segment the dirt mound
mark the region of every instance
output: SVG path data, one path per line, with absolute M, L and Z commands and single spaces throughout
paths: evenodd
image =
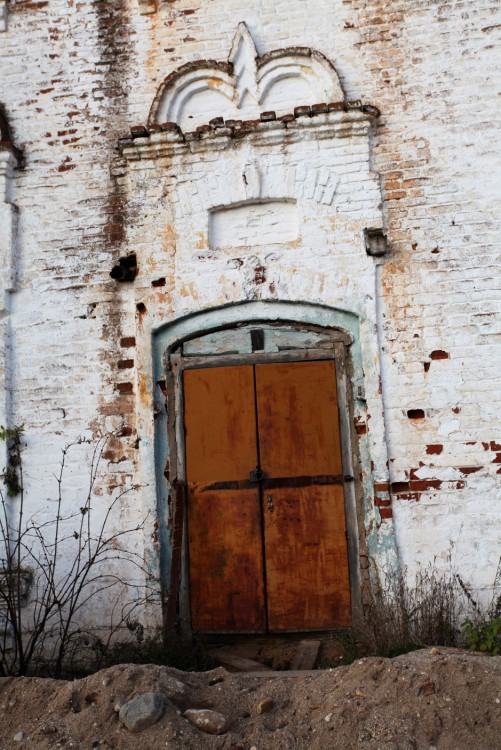
M 314 672 L 252 675 L 229 673 L 220 668 L 204 673 L 184 673 L 171 668 L 156 666 L 118 665 L 80 680 L 68 682 L 37 678 L 4 678 L 0 680 L 0 749 L 43 748 L 115 748 L 119 750 L 171 748 L 242 750 L 328 750 L 499 750 L 501 746 L 501 657 L 488 657 L 447 649 L 427 649 L 390 660 L 376 657 L 364 658 L 349 666 Z M 117 718 L 120 707 L 139 694 L 160 693 L 165 701 L 165 711 L 158 722 L 137 734 L 130 732 Z M 212 709 L 228 718 L 229 730 L 223 735 L 210 735 L 192 725 L 183 715 L 187 709 Z

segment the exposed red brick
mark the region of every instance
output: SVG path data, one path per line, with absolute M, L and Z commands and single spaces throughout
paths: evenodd
M 161 277 L 151 282 L 152 287 L 162 287 L 166 285 L 166 281 L 165 277 Z
M 398 493 L 408 491 L 410 488 L 410 483 L 408 482 L 393 482 L 391 485 L 391 491 L 394 493 Z
M 374 484 L 374 488 L 375 492 L 387 492 L 390 490 L 390 486 L 389 482 L 385 482 L 383 483 L 376 483 Z
M 379 512 L 381 519 L 385 520 L 387 519 L 391 519 L 392 517 L 392 509 L 390 508 L 379 508 Z
M 135 347 L 136 343 L 136 340 L 134 336 L 130 336 L 128 337 L 124 337 L 120 339 L 120 346 L 126 348 Z
M 356 433 L 359 435 L 365 435 L 367 432 L 367 428 L 366 424 L 356 424 L 355 427 Z
M 125 382 L 123 383 L 118 383 L 117 386 L 118 391 L 122 394 L 129 394 L 133 393 L 133 384 L 129 382 Z
M 125 360 L 121 360 L 117 362 L 117 365 L 118 369 L 128 369 L 134 367 L 134 360 L 132 359 L 127 359 Z
M 266 280 L 266 268 L 263 266 L 256 266 L 254 269 L 254 282 L 257 284 L 261 284 L 265 282 Z
M 420 420 L 425 418 L 425 414 L 424 410 L 420 409 L 411 409 L 407 411 L 407 415 L 409 419 L 414 420 Z
M 426 453 L 429 455 L 440 455 L 443 451 L 443 445 L 439 444 L 430 444 L 426 446 Z
M 391 506 L 391 501 L 390 499 L 375 497 L 374 500 L 374 505 L 378 508 Z
M 412 480 L 410 483 L 410 489 L 416 491 L 426 491 L 432 489 L 440 489 L 443 481 L 436 479 L 426 479 L 422 480 Z
M 446 352 L 442 350 L 435 350 L 430 353 L 430 358 L 433 360 L 439 360 L 448 359 L 450 355 Z
M 500 451 L 501 449 L 501 444 L 498 443 L 494 441 L 490 441 L 490 446 L 491 450 L 496 451 Z

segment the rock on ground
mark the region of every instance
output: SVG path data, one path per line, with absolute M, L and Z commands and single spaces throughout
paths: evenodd
M 156 723 L 163 714 L 165 703 L 162 695 L 158 693 L 153 693 L 149 692 L 137 696 L 130 701 L 126 703 L 120 708 L 119 715 L 120 720 L 131 732 L 139 732 Z
M 119 665 L 79 680 L 68 682 L 37 678 L 0 678 L 0 750 L 70 748 L 74 750 L 100 747 L 115 750 L 228 750 L 232 748 L 266 750 L 431 750 L 497 750 L 501 745 L 501 659 L 448 649 L 426 650 L 391 659 L 372 657 L 362 659 L 349 666 L 292 675 L 285 672 L 278 677 L 265 673 L 260 676 L 228 673 L 222 668 L 205 673 L 186 673 L 154 665 Z M 145 693 L 159 693 L 166 705 L 160 720 L 137 735 L 130 732 L 119 719 L 116 709 Z M 184 714 L 190 710 L 214 712 L 228 718 L 229 730 L 223 735 L 209 734 L 192 724 Z M 264 700 L 268 711 L 257 712 Z M 22 742 L 13 738 L 22 731 Z
M 220 713 L 207 709 L 190 709 L 184 712 L 184 717 L 201 731 L 210 734 L 215 734 L 220 735 L 227 732 L 229 728 L 229 723 L 227 717 Z

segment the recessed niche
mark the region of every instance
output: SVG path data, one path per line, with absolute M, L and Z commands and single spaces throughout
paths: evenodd
M 279 201 L 256 202 L 230 207 L 226 207 L 212 211 L 209 216 L 209 242 L 211 249 L 220 250 L 227 248 L 286 245 L 297 242 L 299 238 L 298 208 L 295 201 Z

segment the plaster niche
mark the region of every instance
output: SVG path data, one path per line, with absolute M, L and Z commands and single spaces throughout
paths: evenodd
M 210 212 L 209 217 L 209 247 L 214 250 L 222 250 L 234 248 L 247 248 L 259 246 L 296 246 L 299 239 L 298 214 L 296 201 L 278 200 L 272 200 L 265 202 L 253 202 L 234 206 L 226 207 Z
M 258 55 L 254 41 L 245 23 L 240 22 L 227 61 L 204 60 L 192 62 L 182 66 L 167 77 L 160 87 L 153 103 L 149 118 L 149 126 L 169 122 L 177 123 L 183 130 L 192 130 L 217 117 L 228 119 L 258 119 L 263 111 L 273 111 L 279 116 L 292 112 L 295 106 L 344 101 L 344 94 L 334 66 L 324 55 L 307 47 L 294 47 L 276 50 L 263 56 Z

